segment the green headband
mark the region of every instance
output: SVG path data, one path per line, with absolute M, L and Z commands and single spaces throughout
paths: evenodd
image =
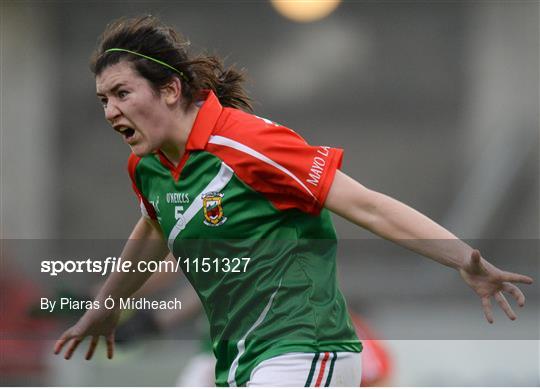
M 112 52 L 125 52 L 142 57 L 155 62 L 172 70 L 179 74 L 186 82 L 189 81 L 185 74 L 181 71 L 180 71 L 175 68 L 164 62 L 149 56 L 132 51 L 126 49 L 118 48 L 111 48 L 107 50 L 106 49 L 105 53 Z

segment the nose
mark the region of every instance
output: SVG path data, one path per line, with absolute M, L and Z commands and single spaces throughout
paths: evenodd
M 112 123 L 117 117 L 121 115 L 121 112 L 115 104 L 109 101 L 106 106 L 105 109 L 105 116 L 108 121 Z

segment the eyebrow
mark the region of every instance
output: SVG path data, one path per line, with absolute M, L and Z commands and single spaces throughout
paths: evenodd
M 118 82 L 120 83 L 115 84 L 110 90 L 111 93 L 115 93 L 118 89 L 124 86 L 125 86 L 123 82 Z M 98 92 L 95 94 L 99 97 L 104 97 L 105 95 L 105 94 Z

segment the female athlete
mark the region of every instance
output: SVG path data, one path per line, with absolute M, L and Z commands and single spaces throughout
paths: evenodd
M 171 251 L 199 295 L 210 323 L 218 386 L 357 386 L 360 381 L 360 354 L 362 347 L 356 335 L 336 280 L 336 234 L 330 218 L 331 211 L 376 234 L 456 270 L 480 298 L 486 319 L 493 323 L 492 297 L 511 320 L 517 318 L 502 292 L 511 294 L 520 306 L 524 306 L 525 296 L 512 282 L 531 283 L 532 279 L 523 275 L 502 271 L 481 257 L 480 253 L 422 214 L 389 197 L 366 188 L 339 170 L 343 150 L 322 146 L 309 146 L 295 131 L 251 114 L 250 101 L 242 87 L 243 75 L 232 68 L 225 69 L 218 58 L 204 55 L 194 56 L 188 52 L 188 45 L 176 32 L 153 17 L 115 20 L 104 32 L 92 59 L 91 67 L 96 79 L 97 96 L 103 105 L 106 119 L 131 148 L 128 169 L 143 212 L 120 256 L 134 264 L 129 271 L 112 273 L 96 297 L 101 306 L 108 297 L 117 302 L 130 296 L 148 279 L 151 273 L 136 271 L 137 260 L 164 258 Z M 55 354 L 66 346 L 65 358 L 69 359 L 85 337 L 92 337 L 85 358 L 91 359 L 101 335 L 105 337 L 108 357 L 112 358 L 119 308 L 88 310 L 75 325 L 64 332 L 55 345 Z

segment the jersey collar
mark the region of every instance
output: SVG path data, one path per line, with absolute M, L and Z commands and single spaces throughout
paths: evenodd
M 197 150 L 204 150 L 208 142 L 208 140 L 222 112 L 223 108 L 212 90 L 203 91 L 203 96 L 206 95 L 206 99 L 200 109 L 195 120 L 186 144 L 186 151 Z

